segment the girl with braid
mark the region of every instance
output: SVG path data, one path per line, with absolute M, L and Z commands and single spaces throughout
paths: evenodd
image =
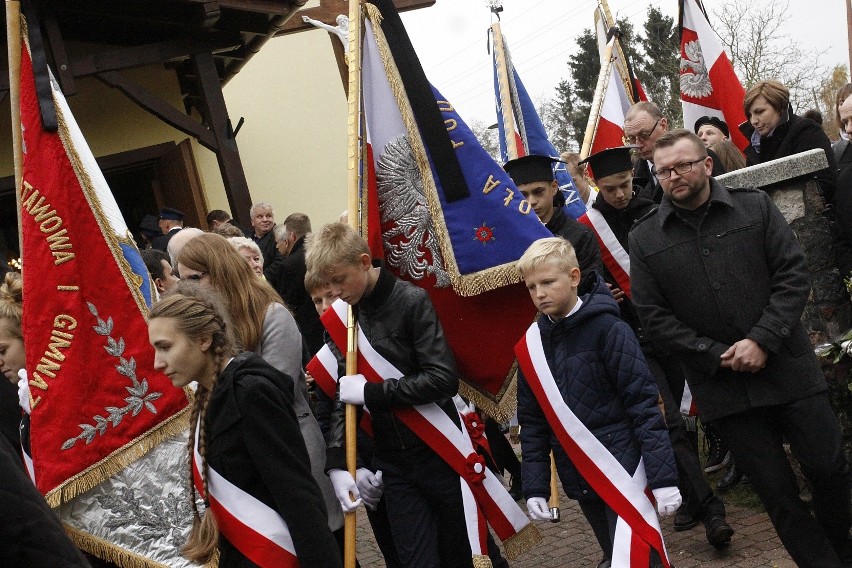
M 149 320 L 149 339 L 155 350 L 155 368 L 167 374 L 175 387 L 182 388 L 196 380 L 198 386 L 192 410 L 189 448 L 191 484 L 207 505 L 201 514 L 191 491 L 195 521 L 183 553 L 190 560 L 202 564 L 214 558 L 218 547 L 220 568 L 266 566 L 333 568 L 341 566 L 338 548 L 329 528 L 322 495 L 311 473 L 308 455 L 293 408 L 293 378 L 275 369 L 254 353 L 237 354 L 232 329 L 219 299 L 212 292 L 184 280 L 173 292 L 153 306 Z

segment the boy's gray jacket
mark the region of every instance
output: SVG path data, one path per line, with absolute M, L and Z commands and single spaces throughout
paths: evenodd
M 805 257 L 795 235 L 769 196 L 761 190 L 726 188 L 711 178 L 711 197 L 698 229 L 681 218 L 668 198 L 664 198 L 659 208 L 638 222 L 629 235 L 632 298 L 648 335 L 662 354 L 674 355 L 684 363 L 686 376 L 703 420 L 711 420 L 759 407 L 791 402 L 827 389 L 808 336 L 800 320 L 811 287 Z M 768 354 L 767 366 L 758 373 L 743 373 L 720 367 L 720 357 L 732 344 L 747 337 L 757 342 Z

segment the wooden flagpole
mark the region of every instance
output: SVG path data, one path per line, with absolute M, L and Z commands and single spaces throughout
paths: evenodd
M 510 83 L 503 39 L 499 22 L 494 22 L 491 27 L 496 60 L 500 102 L 502 108 L 503 124 L 506 140 L 507 155 L 509 160 L 517 159 L 518 155 L 518 149 L 516 144 L 515 131 L 515 123 L 512 111 Z
M 21 196 L 23 165 L 22 140 L 20 105 L 20 71 L 22 43 L 21 39 L 20 4 L 19 0 L 6 0 L 5 7 L 9 71 L 9 81 L 12 133 L 14 160 L 15 186 L 19 247 L 21 262 L 23 267 L 23 246 L 22 229 Z
M 348 68 L 349 72 L 348 93 L 348 220 L 350 225 L 358 231 L 360 227 L 361 168 L 363 151 L 361 131 L 362 127 L 361 116 L 361 11 L 360 0 L 349 0 L 349 33 Z M 345 418 L 346 450 L 347 469 L 354 480 L 357 464 L 357 409 L 355 405 L 347 404 Z M 344 514 L 344 568 L 356 568 L 356 511 Z M 357 321 L 351 305 L 347 311 L 347 336 L 346 375 L 357 375 Z
M 589 156 L 593 139 L 597 128 L 601 110 L 603 103 L 611 72 L 612 62 L 612 54 L 614 43 L 616 38 L 612 37 L 606 47 L 603 60 L 606 62 L 601 68 L 593 100 L 580 154 L 580 159 L 583 160 Z

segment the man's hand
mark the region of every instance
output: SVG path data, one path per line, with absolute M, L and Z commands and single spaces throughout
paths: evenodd
M 730 346 L 727 351 L 721 355 L 721 367 L 729 368 L 735 371 L 744 372 L 756 373 L 765 367 L 767 356 L 766 352 L 754 341 L 750 339 L 743 339 Z
M 365 377 L 359 373 L 355 375 L 349 375 L 341 377 L 339 381 L 339 397 L 342 402 L 349 404 L 360 405 L 364 405 L 364 388 L 367 382 Z
M 607 282 L 607 285 L 614 299 L 619 303 L 623 301 L 625 297 L 625 293 L 621 288 L 615 287 L 611 284 Z

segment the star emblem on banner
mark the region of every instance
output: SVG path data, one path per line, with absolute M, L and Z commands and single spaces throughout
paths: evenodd
M 482 225 L 474 228 L 475 233 L 473 238 L 479 241 L 484 245 L 491 241 L 495 240 L 494 233 L 494 227 L 487 226 L 486 222 L 483 222 Z

